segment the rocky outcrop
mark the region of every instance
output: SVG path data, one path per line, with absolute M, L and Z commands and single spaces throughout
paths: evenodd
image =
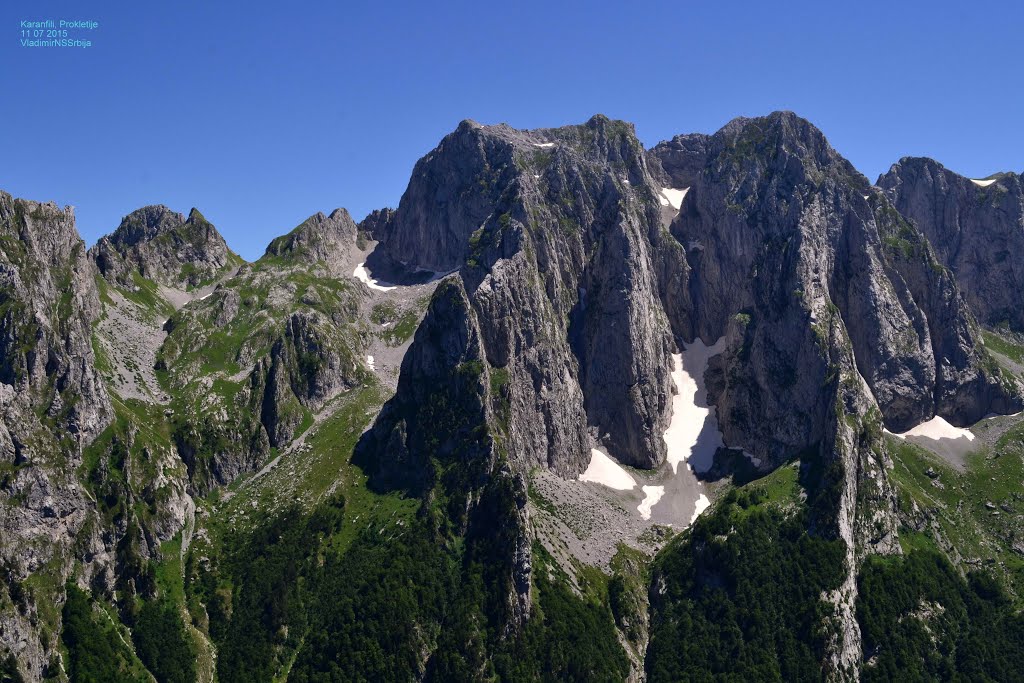
M 791 114 L 783 113 L 760 119 L 735 121 L 713 136 L 683 136 L 652 150 L 675 184 L 691 183 L 672 232 L 685 247 L 692 272 L 689 285 L 695 334 L 712 343 L 733 325 L 744 329 L 717 366 L 722 377 L 716 399 L 727 442 L 747 445 L 757 457 L 770 463 L 820 440 L 823 416 L 817 388 L 830 371 L 814 358 L 823 327 L 838 316 L 858 367 L 879 406 L 886 426 L 901 432 L 938 413 L 958 425 L 973 422 L 987 411 L 1008 411 L 1016 404 L 1015 391 L 983 357 L 974 323 L 949 274 L 938 264 L 925 239 L 830 146 L 817 128 Z
M 583 126 L 529 132 L 465 122 L 419 163 L 401 204 L 380 237 L 379 252 L 410 267 L 442 271 L 464 262 L 461 273 L 474 311 L 479 315 L 486 360 L 507 378 L 509 452 L 526 464 L 537 463 L 571 476 L 585 469 L 595 436 L 621 461 L 648 467 L 662 463 L 670 390 L 668 355 L 673 348 L 671 330 L 658 302 L 662 291 L 655 273 L 682 267 L 679 260 L 667 268 L 658 254 L 663 241 L 660 208 L 642 149 L 630 125 L 597 116 Z
M 405 358 L 396 396 L 385 405 L 373 426 L 358 442 L 353 458 L 370 476 L 370 486 L 379 490 L 401 489 L 429 500 L 442 502 L 444 512 L 455 528 L 454 533 L 467 537 L 469 557 L 479 552 L 502 568 L 492 588 L 506 596 L 501 622 L 507 631 L 518 627 L 529 615 L 531 603 L 531 544 L 524 472 L 512 470 L 503 444 L 505 433 L 500 415 L 503 407 L 500 373 L 486 364 L 479 320 L 460 279 L 451 276 L 438 285 L 426 315 Z
M 477 319 L 460 280 L 451 276 L 439 284 L 423 322 L 417 330 L 413 344 L 403 360 L 398 390 L 394 398 L 385 405 L 374 425 L 357 446 L 355 458 L 371 476 L 373 486 L 381 490 L 401 488 L 416 494 L 423 494 L 438 482 L 432 456 L 463 463 L 476 473 L 468 479 L 476 480 L 494 468 L 498 452 L 488 429 L 488 418 L 494 416 L 490 408 L 488 373 Z
M 14 199 L 0 192 L 0 251 L 2 255 L 0 299 L 0 381 L 14 388 L 15 403 L 41 409 L 80 444 L 90 442 L 109 422 L 111 414 L 108 398 L 96 371 L 90 342 L 91 326 L 101 311 L 98 292 L 83 244 L 75 229 L 73 213 L 70 207 L 62 210 L 54 205 Z
M 728 445 L 745 448 L 766 472 L 800 454 L 817 474 L 810 477 L 813 530 L 846 542 L 845 581 L 827 600 L 834 616 L 829 652 L 834 671 L 855 672 L 861 655 L 854 607 L 857 565 L 865 552 L 898 552 L 894 497 L 885 474 L 889 462 L 881 436 L 882 426 L 901 432 L 938 413 L 956 424 L 968 424 L 987 412 L 1008 412 L 1020 406 L 1019 388 L 985 358 L 976 327 L 950 273 L 941 267 L 923 236 L 807 122 L 788 112 L 757 119 L 738 119 L 713 136 L 684 135 L 644 153 L 630 126 L 598 116 L 582 126 L 532 132 L 464 123 L 419 164 L 400 207 L 380 231 L 378 251 L 407 267 L 441 270 L 463 263 L 458 276 L 422 327 L 407 357 L 396 394 L 358 450 L 381 486 L 431 491 L 433 458 L 446 444 L 424 436 L 423 416 L 412 407 L 437 403 L 433 393 L 465 386 L 465 363 L 478 361 L 493 388 L 487 401 L 471 390 L 474 420 L 498 431 L 516 472 L 539 463 L 571 477 L 582 469 L 590 443 L 598 441 L 623 462 L 651 468 L 664 460 L 663 432 L 668 418 L 668 355 L 678 344 L 700 337 L 709 345 L 725 335 L 726 351 L 714 359 L 706 381 Z M 469 471 L 485 473 L 493 468 L 480 464 Z M 481 452 L 471 462 L 489 462 Z
M 512 157 L 512 148 L 504 137 L 490 134 L 490 130 L 471 121 L 463 121 L 455 132 L 445 137 L 435 150 L 416 163 L 408 186 L 397 209 L 387 222 L 383 230 L 375 226 L 371 228 L 381 245 L 379 254 L 398 264 L 413 265 L 430 271 L 447 272 L 461 265 L 469 251 L 468 239 L 493 212 L 496 202 L 517 173 Z M 377 224 L 382 216 L 378 216 L 369 224 Z M 430 243 L 429 251 L 423 248 Z
M 207 221 L 197 209 L 193 208 L 187 218 L 161 205 L 142 207 L 126 216 L 114 232 L 100 239 L 90 251 L 90 255 L 102 275 L 109 281 L 131 289 L 137 286 L 132 276 L 133 272 L 164 286 L 181 289 L 189 289 L 209 283 L 238 265 L 242 260 L 231 252 L 223 238 L 212 224 Z
M 292 439 L 303 419 L 302 408 L 316 410 L 331 398 L 360 384 L 362 379 L 353 348 L 339 334 L 330 320 L 314 311 L 300 310 L 291 314 L 285 322 L 283 334 L 275 340 L 268 360 L 257 366 L 256 374 L 266 365 L 266 382 L 261 405 L 262 422 L 272 446 L 281 446 Z
M 854 609 L 858 559 L 866 552 L 898 552 L 894 495 L 884 473 L 890 465 L 879 435 L 882 424 L 901 432 L 938 413 L 956 424 L 971 424 L 989 411 L 1008 413 L 1020 405 L 1019 388 L 986 359 L 977 329 L 950 273 L 938 263 L 922 233 L 902 219 L 888 201 L 830 147 L 820 131 L 791 113 L 777 113 L 763 119 L 738 119 L 713 136 L 682 136 L 651 150 L 672 185 L 690 187 L 670 229 L 687 251 L 694 333 L 709 343 L 726 333 L 728 351 L 713 359 L 707 382 L 727 444 L 743 446 L 769 469 L 798 453 L 821 469 L 811 488 L 813 527 L 817 533 L 843 539 L 847 549 L 844 585 L 826 597 L 834 616 L 829 646 L 831 667 L 838 677 L 855 676 L 860 659 L 860 638 Z
M 366 239 L 378 241 L 383 237 L 387 230 L 390 223 L 393 219 L 395 213 L 393 209 L 386 208 L 382 209 L 374 210 L 361 221 L 358 226 L 360 234 Z
M 100 310 L 98 292 L 85 247 L 75 229 L 72 209 L 22 200 L 0 192 L 0 540 L 0 573 L 6 580 L 0 591 L 0 658 L 12 652 L 27 679 L 40 679 L 55 648 L 60 626 L 39 615 L 53 615 L 52 605 L 61 603 L 63 581 L 70 576 L 75 557 L 77 537 L 92 517 L 92 504 L 76 480 L 76 468 L 83 463 L 83 450 L 110 422 L 114 413 L 96 368 L 90 341 L 91 327 Z M 39 572 L 47 578 L 31 589 L 25 580 Z
M 212 293 L 176 312 L 167 323 L 168 335 L 158 355 L 158 366 L 166 375 L 176 416 L 172 435 L 188 469 L 191 489 L 205 493 L 261 466 L 273 448 L 283 449 L 311 424 L 314 415 L 333 397 L 365 382 L 368 376 L 362 360 L 362 342 L 356 327 L 363 291 L 354 283 L 335 276 L 344 269 L 356 239 L 356 226 L 342 208 L 330 215 L 316 214 L 286 235 L 273 241 L 262 260 L 242 266 L 233 277 L 220 283 Z
M 1021 176 L 1007 172 L 984 181 L 975 181 L 954 173 L 932 159 L 908 157 L 900 160 L 878 179 L 878 183 L 900 213 L 912 222 L 929 240 L 940 262 L 955 274 L 960 291 L 981 323 L 993 327 L 1005 325 L 1016 331 L 1024 331 L 1024 303 L 1019 295 L 1024 287 L 1024 193 Z
M 296 263 L 302 263 L 309 267 L 320 264 L 336 276 L 350 274 L 347 267 L 350 254 L 356 243 L 358 229 L 346 209 L 335 209 L 328 217 L 319 212 L 309 218 L 289 233 L 272 241 L 266 250 L 266 257 L 275 257 Z

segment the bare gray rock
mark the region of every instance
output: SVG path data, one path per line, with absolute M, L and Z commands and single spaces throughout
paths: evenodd
M 669 355 L 679 344 L 700 337 L 708 344 L 726 336 L 726 351 L 713 360 L 706 380 L 727 445 L 748 450 L 767 472 L 799 454 L 820 472 L 812 483 L 812 531 L 846 542 L 846 581 L 827 601 L 832 606 L 831 667 L 855 671 L 861 651 L 855 611 L 857 565 L 866 552 L 899 552 L 894 496 L 885 473 L 890 464 L 880 435 L 883 426 L 900 432 L 939 413 L 955 424 L 968 424 L 986 413 L 1018 410 L 1020 388 L 989 361 L 952 275 L 939 264 L 925 238 L 807 122 L 788 112 L 758 119 L 737 119 L 713 136 L 684 135 L 644 153 L 629 125 L 597 117 L 582 126 L 531 132 L 465 123 L 420 163 L 397 212 L 375 228 L 382 257 L 410 268 L 444 269 L 462 263 L 457 280 L 437 294 L 403 365 L 397 392 L 359 447 L 362 460 L 376 469 L 382 487 L 416 484 L 416 490 L 431 490 L 431 459 L 452 449 L 424 436 L 424 416 L 412 406 L 434 405 L 433 393 L 464 388 L 466 363 L 477 362 L 492 387 L 486 402 L 476 389 L 462 411 L 476 428 L 497 435 L 519 473 L 536 464 L 572 477 L 586 467 L 589 446 L 598 441 L 623 462 L 650 468 L 664 461 L 663 433 L 669 419 Z M 468 473 L 493 471 L 482 452 L 465 461 Z M 679 215 L 665 207 L 682 194 Z
M 550 130 L 527 131 L 465 122 L 419 163 L 398 210 L 381 232 L 378 253 L 409 268 L 444 270 L 464 262 L 461 275 L 481 324 L 487 362 L 507 375 L 510 453 L 572 476 L 586 468 L 593 434 L 620 460 L 649 467 L 664 461 L 665 447 L 661 435 L 667 423 L 670 386 L 668 357 L 673 347 L 669 324 L 658 303 L 663 290 L 655 274 L 683 266 L 661 263 L 657 246 L 667 238 L 661 229 L 661 211 L 642 147 L 630 125 L 596 116 L 584 125 Z M 444 179 L 444 189 L 432 190 Z
M 327 217 L 322 213 L 315 214 L 287 234 L 272 241 L 266 250 L 265 255 L 305 264 L 308 268 L 320 264 L 336 276 L 343 276 L 351 274 L 345 271 L 351 251 L 355 248 L 358 229 L 346 209 L 338 208 Z
M 953 272 L 964 297 L 981 323 L 990 326 L 1007 325 L 1015 331 L 1024 330 L 1024 305 L 1020 293 L 1024 287 L 1024 192 L 1021 176 L 1013 173 L 1000 174 L 980 184 L 951 171 L 932 159 L 907 157 L 902 159 L 878 179 L 878 183 L 900 213 L 916 225 L 930 241 L 940 262 Z
M 240 263 L 241 259 L 230 250 L 223 238 L 212 224 L 207 221 L 197 209 L 193 208 L 187 218 L 161 205 L 142 207 L 126 216 L 114 232 L 100 239 L 90 251 L 90 255 L 102 275 L 110 281 L 131 289 L 136 287 L 131 272 L 136 271 L 143 277 L 168 287 L 190 289 L 212 281 Z
M 18 199 L 0 191 L 0 429 L 0 462 L 6 464 L 0 485 L 0 573 L 11 585 L 19 585 L 35 572 L 44 571 L 51 576 L 46 585 L 62 586 L 73 567 L 76 537 L 91 516 L 91 504 L 76 481 L 75 470 L 82 462 L 82 450 L 110 423 L 114 413 L 95 364 L 90 339 L 92 325 L 100 313 L 100 304 L 93 270 L 74 225 L 73 209 Z M 48 658 L 57 646 L 58 624 L 48 624 L 49 631 L 40 630 L 38 621 L 29 617 L 40 601 L 60 602 L 63 592 L 27 592 L 21 615 L 5 614 L 0 618 L 0 646 L 15 655 L 26 678 L 40 679 Z

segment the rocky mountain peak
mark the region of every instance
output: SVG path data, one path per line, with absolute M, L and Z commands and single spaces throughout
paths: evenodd
M 88 520 L 91 502 L 80 490 L 76 474 L 83 463 L 83 451 L 113 420 L 113 408 L 99 372 L 91 344 L 92 327 L 102 312 L 94 273 L 76 229 L 72 208 L 14 198 L 0 191 L 0 473 L 0 566 L 8 586 L 39 570 L 48 571 L 47 585 L 61 586 L 71 573 L 67 560 L 82 539 L 78 535 Z M 40 680 L 47 652 L 53 650 L 56 634 L 41 628 L 34 605 L 31 612 L 4 609 L 0 621 L 0 652 L 17 652 L 29 680 Z M 37 602 L 57 600 L 58 595 L 40 595 Z
M 287 259 L 294 259 L 306 265 L 321 263 L 333 271 L 339 273 L 347 267 L 349 254 L 355 246 L 358 228 L 346 209 L 338 207 L 328 216 L 321 212 L 312 215 L 286 235 L 274 239 L 267 247 L 265 255 Z
M 696 175 L 705 171 L 723 175 L 745 173 L 751 176 L 761 175 L 769 171 L 783 175 L 793 184 L 807 179 L 817 183 L 829 175 L 865 192 L 871 183 L 831 146 L 822 131 L 805 119 L 789 111 L 778 111 L 763 117 L 734 119 L 713 135 L 695 134 L 681 135 L 655 146 L 649 154 L 659 162 L 673 187 L 690 187 Z M 714 168 L 708 168 L 708 160 L 716 160 Z M 779 192 L 786 192 L 790 187 L 780 185 Z
M 110 416 L 109 402 L 94 367 L 90 338 L 92 325 L 100 313 L 99 296 L 83 243 L 77 232 L 72 207 L 60 208 L 54 204 L 15 199 L 0 191 L 0 362 L 0 382 L 14 386 L 19 396 L 10 409 L 40 408 L 65 429 L 86 442 L 104 427 Z M 12 426 L 23 421 L 8 414 Z M 0 416 L 7 405 L 0 405 Z
M 518 130 L 504 124 L 484 126 L 472 121 L 464 121 L 435 148 L 417 163 L 408 187 L 396 211 L 390 215 L 374 215 L 367 223 L 373 227 L 373 236 L 382 243 L 374 256 L 394 264 L 446 273 L 459 266 L 470 251 L 469 237 L 498 211 L 502 199 L 518 185 L 535 185 L 542 176 L 541 172 L 555 156 L 567 163 L 594 165 L 602 169 L 617 168 L 629 182 L 642 184 L 647 173 L 643 150 L 632 125 L 599 115 L 580 125 L 552 129 Z M 552 176 L 548 179 L 558 189 L 563 178 Z
M 1019 296 L 1024 280 L 1024 192 L 1020 175 L 1012 173 L 999 173 L 984 179 L 969 179 L 946 168 L 934 159 L 906 156 L 879 178 L 878 184 L 899 212 L 908 219 L 929 239 L 940 262 L 954 273 L 968 303 L 980 321 L 987 326 L 1007 326 L 1017 331 L 1024 331 L 1024 307 Z
M 110 237 L 111 242 L 126 247 L 134 245 L 142 241 L 150 240 L 163 233 L 168 233 L 181 226 L 185 221 L 185 217 L 164 205 L 149 205 L 136 210 L 124 217 L 118 227 Z
M 163 205 L 150 205 L 137 210 L 124 217 L 116 231 L 102 238 L 89 252 L 101 274 L 110 281 L 128 287 L 134 287 L 132 272 L 169 287 L 190 288 L 209 282 L 240 263 L 241 259 L 231 251 L 217 229 L 194 207 L 187 218 Z

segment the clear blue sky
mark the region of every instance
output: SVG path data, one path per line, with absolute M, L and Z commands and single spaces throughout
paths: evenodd
M 375 207 L 396 206 L 415 162 L 464 118 L 529 128 L 578 123 L 598 112 L 633 122 L 647 147 L 680 132 L 712 132 L 737 115 L 757 115 L 791 108 L 822 128 L 834 146 L 872 180 L 903 155 L 930 155 L 958 172 L 979 177 L 1000 170 L 1024 170 L 1024 86 L 1021 67 L 1024 12 L 1019 2 L 782 2 L 443 2 L 358 2 L 98 1 L 6 0 L 0 10 L 0 143 L 0 187 L 15 195 L 76 206 L 79 229 L 88 244 L 115 228 L 123 215 L 144 204 L 163 203 L 185 213 L 194 205 L 219 227 L 234 249 L 250 260 L 261 255 L 267 242 L 315 212 L 344 205 L 358 220 Z M 20 48 L 18 21 L 36 19 L 92 19 L 100 22 L 89 49 Z

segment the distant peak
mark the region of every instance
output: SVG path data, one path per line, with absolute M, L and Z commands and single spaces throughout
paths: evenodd
M 353 221 L 347 209 L 339 207 L 333 210 L 329 216 L 330 220 L 346 220 Z
M 745 117 L 737 117 L 731 121 L 719 131 L 718 135 L 731 136 L 741 136 L 755 130 L 764 134 L 774 133 L 778 134 L 780 140 L 799 140 L 813 144 L 827 143 L 824 133 L 812 123 L 791 111 L 782 110 L 773 112 L 764 116 L 751 118 Z
M 190 211 L 187 221 L 193 223 L 201 222 L 205 223 L 209 222 L 201 212 L 197 208 L 193 207 Z
M 288 233 L 272 240 L 265 250 L 265 256 L 293 259 L 301 257 L 312 262 L 325 262 L 332 266 L 343 261 L 349 250 L 356 244 L 357 227 L 346 209 L 338 208 L 333 210 L 329 216 L 320 211 L 310 216 Z

